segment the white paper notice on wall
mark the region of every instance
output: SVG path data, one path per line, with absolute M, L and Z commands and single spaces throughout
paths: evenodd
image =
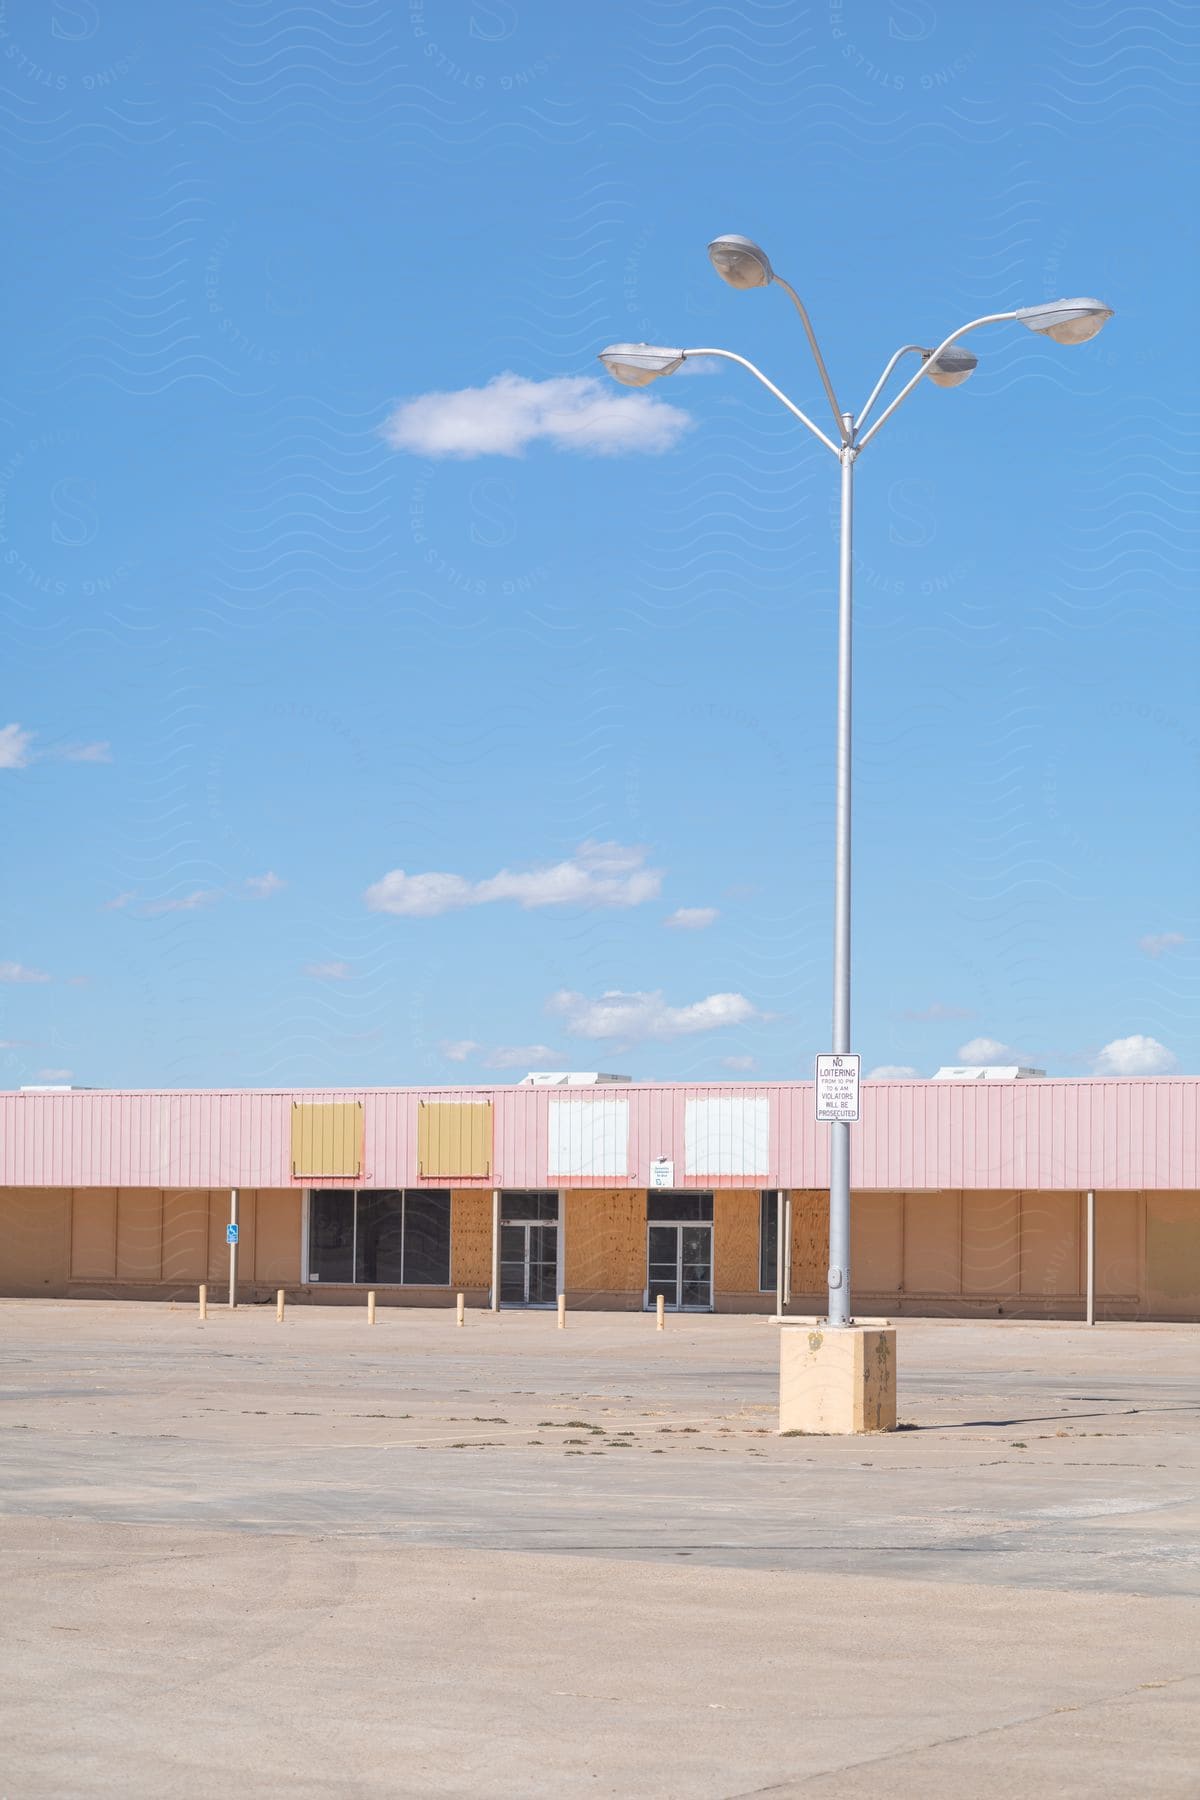
M 769 1171 L 770 1105 L 768 1096 L 730 1096 L 705 1099 L 688 1099 L 685 1106 L 685 1165 L 688 1176 L 739 1175 L 766 1175 Z
M 628 1171 L 628 1104 L 627 1100 L 579 1101 L 551 1101 L 549 1112 L 548 1175 L 625 1177 Z
M 860 1121 L 860 1056 L 856 1054 L 826 1054 L 817 1056 L 815 1091 L 816 1117 L 818 1121 L 851 1123 Z
M 675 1186 L 674 1161 L 666 1158 L 658 1158 L 651 1162 L 649 1168 L 649 1188 L 654 1189 L 671 1189 Z

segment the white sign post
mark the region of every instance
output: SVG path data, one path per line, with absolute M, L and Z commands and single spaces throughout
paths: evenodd
M 815 1091 L 816 1117 L 818 1121 L 854 1123 L 860 1119 L 860 1056 L 856 1054 L 826 1054 L 817 1056 Z

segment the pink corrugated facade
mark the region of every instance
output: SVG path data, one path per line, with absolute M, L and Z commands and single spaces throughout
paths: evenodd
M 650 1083 L 577 1089 L 534 1088 L 28 1092 L 0 1094 L 0 1187 L 300 1188 L 312 1181 L 292 1173 L 291 1110 L 294 1101 L 361 1101 L 364 1109 L 363 1167 L 356 1181 L 322 1181 L 329 1186 L 411 1187 L 422 1185 L 417 1165 L 417 1109 L 421 1099 L 494 1102 L 492 1173 L 455 1186 L 646 1188 L 652 1159 L 673 1162 L 673 1187 L 822 1189 L 827 1183 L 827 1129 L 814 1121 L 812 1083 L 691 1085 Z M 1200 1190 L 1200 1080 L 1144 1079 L 866 1083 L 860 1123 L 853 1131 L 853 1184 L 862 1190 Z M 707 1169 L 688 1126 L 689 1103 L 727 1100 L 769 1123 L 756 1151 L 726 1148 Z M 618 1103 L 607 1160 L 572 1172 L 552 1148 L 564 1136 L 562 1106 L 583 1108 Z

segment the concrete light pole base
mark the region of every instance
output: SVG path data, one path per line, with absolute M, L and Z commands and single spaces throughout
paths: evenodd
M 896 1330 L 871 1326 L 830 1327 L 786 1325 L 780 1331 L 780 1433 L 846 1435 L 896 1429 Z

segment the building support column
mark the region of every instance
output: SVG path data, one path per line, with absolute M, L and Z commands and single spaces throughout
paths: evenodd
M 1095 1326 L 1095 1190 L 1088 1190 L 1086 1197 L 1086 1322 L 1088 1326 Z
M 501 1231 L 501 1194 L 499 1189 L 493 1190 L 492 1201 L 492 1262 L 491 1285 L 491 1309 L 494 1314 L 500 1311 L 500 1253 Z
M 237 1305 L 238 1264 L 239 1246 L 237 1239 L 239 1231 L 239 1190 L 233 1187 L 230 1191 L 230 1215 L 229 1224 L 231 1229 L 229 1244 L 229 1307 L 233 1310 Z

